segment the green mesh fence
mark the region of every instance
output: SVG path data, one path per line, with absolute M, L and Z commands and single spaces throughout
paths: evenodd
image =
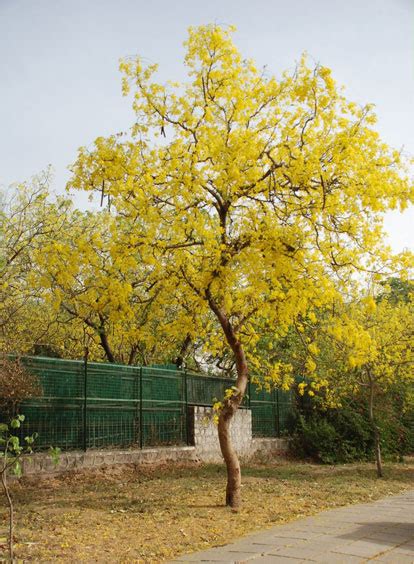
M 234 381 L 230 379 L 226 379 L 214 377 L 207 377 L 192 373 L 186 373 L 187 387 L 188 403 L 194 405 L 211 406 L 214 400 L 215 399 L 220 400 L 224 395 L 226 389 L 234 385 Z
M 186 395 L 184 387 L 185 382 L 181 372 L 157 367 L 142 367 L 142 374 L 142 445 L 147 446 L 181 444 L 186 444 L 187 412 L 185 399 Z
M 269 391 L 257 389 L 252 384 L 249 388 L 249 406 L 252 412 L 252 430 L 253 436 L 262 437 L 273 437 L 283 435 L 286 431 L 288 414 L 292 411 L 292 395 L 290 391 L 287 392 L 276 389 Z
M 169 367 L 132 367 L 123 365 L 64 360 L 39 357 L 26 357 L 23 361 L 29 370 L 39 376 L 43 391 L 43 397 L 24 402 L 20 410 L 26 417 L 23 431 L 25 435 L 37 432 L 38 436 L 36 443 L 38 448 L 59 447 L 66 450 L 73 449 L 124 447 L 141 447 L 163 445 L 176 445 L 188 443 L 188 407 L 194 405 L 211 406 L 215 398 L 222 399 L 225 389 L 235 384 L 233 380 L 203 376 Z M 271 393 L 256 390 L 252 384 L 242 407 L 251 407 L 252 413 L 253 436 L 278 437 L 285 429 L 286 418 L 291 408 L 291 394 L 276 390 Z

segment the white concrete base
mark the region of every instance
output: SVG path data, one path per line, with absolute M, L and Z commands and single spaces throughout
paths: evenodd
M 120 464 L 130 464 L 147 465 L 160 464 L 172 462 L 198 462 L 194 446 L 183 446 L 181 447 L 170 447 L 141 449 L 121 450 L 104 450 L 72 451 L 61 453 L 58 463 L 55 464 L 48 453 L 37 453 L 23 458 L 22 463 L 22 472 L 24 476 L 35 476 L 59 474 L 69 470 L 98 468 L 106 466 L 112 466 Z

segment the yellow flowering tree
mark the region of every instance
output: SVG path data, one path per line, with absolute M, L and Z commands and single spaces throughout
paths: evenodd
M 27 182 L 12 188 L 4 195 L 0 217 L 0 348 L 2 352 L 28 353 L 38 343 L 47 342 L 58 329 L 55 323 L 55 314 L 45 301 L 45 292 L 35 281 L 36 265 L 36 255 L 48 241 L 59 237 L 70 228 L 67 222 L 67 211 L 70 204 L 64 198 L 51 199 L 49 191 L 49 170 Z
M 227 347 L 234 356 L 237 374 L 234 388 L 221 402 L 218 425 L 219 440 L 228 475 L 226 503 L 234 508 L 240 504 L 241 467 L 229 437 L 229 424 L 247 389 L 249 367 L 278 383 L 288 384 L 288 369 L 279 363 L 261 366 L 256 347 L 261 334 L 270 328 L 277 334 L 285 333 L 293 320 L 333 299 L 342 280 L 333 277 L 340 272 L 343 280 L 355 269 L 371 269 L 378 259 L 387 259 L 380 245 L 382 220 L 381 213 L 390 208 L 405 207 L 414 196 L 399 153 L 389 149 L 372 128 L 375 118 L 371 106 L 361 107 L 347 101 L 336 85 L 328 69 L 320 65 L 310 69 L 303 58 L 292 74 L 286 73 L 278 80 L 242 57 L 232 41 L 233 30 L 211 25 L 190 29 L 185 60 L 189 80 L 182 84 L 156 82 L 156 65 L 145 66 L 140 58 L 121 61 L 124 95 L 132 94 L 135 117 L 130 133 L 97 138 L 93 148 L 80 150 L 69 187 L 97 191 L 111 199 L 113 213 L 123 218 L 123 228 L 113 234 L 119 262 L 134 248 L 148 267 L 149 276 L 159 287 L 159 304 L 174 303 L 180 313 L 167 327 L 171 335 L 183 334 L 204 339 L 206 350 L 213 354 Z
M 412 299 L 394 301 L 392 293 L 383 294 L 376 300 L 368 297 L 343 308 L 319 334 L 329 340 L 332 353 L 342 365 L 342 371 L 331 369 L 328 373 L 328 385 L 331 389 L 357 393 L 365 395 L 367 402 L 369 419 L 373 430 L 375 454 L 378 478 L 383 475 L 381 451 L 381 437 L 376 415 L 382 409 L 376 398 L 385 396 L 396 386 L 412 386 L 414 381 L 414 303 Z M 341 394 L 335 394 L 339 399 Z

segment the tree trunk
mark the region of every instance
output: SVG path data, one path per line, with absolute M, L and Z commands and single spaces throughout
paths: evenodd
M 380 435 L 379 429 L 376 423 L 374 413 L 374 381 L 370 373 L 369 376 L 369 388 L 370 392 L 369 397 L 369 417 L 373 431 L 374 435 L 374 445 L 376 464 L 377 471 L 377 475 L 379 478 L 383 477 L 382 460 L 381 452 Z
M 105 354 L 109 363 L 115 363 L 115 358 L 112 352 L 106 333 L 102 330 L 99 331 L 99 336 L 101 345 L 105 352 Z
M 241 474 L 240 465 L 237 454 L 233 447 L 230 435 L 230 427 L 231 421 L 234 415 L 241 403 L 245 394 L 248 383 L 248 368 L 244 352 L 241 344 L 237 341 L 235 345 L 234 353 L 236 358 L 237 372 L 238 375 L 235 386 L 237 389 L 229 399 L 224 401 L 224 405 L 219 416 L 218 431 L 219 441 L 221 450 L 227 469 L 226 505 L 236 509 L 240 507 L 241 503 Z
M 218 427 L 218 434 L 221 451 L 226 464 L 227 472 L 227 480 L 225 504 L 233 508 L 238 508 L 241 504 L 241 472 L 238 457 L 233 447 L 230 435 L 230 423 L 235 411 L 232 413 L 230 409 L 225 408 L 220 412 Z
M 233 447 L 230 435 L 230 426 L 232 418 L 242 402 L 248 385 L 248 369 L 246 357 L 242 346 L 236 335 L 235 331 L 226 314 L 215 302 L 208 291 L 207 295 L 210 307 L 217 317 L 221 325 L 227 341 L 232 350 L 235 358 L 237 371 L 237 376 L 234 393 L 228 398 L 223 401 L 223 406 L 220 412 L 218 426 L 218 434 L 221 452 L 225 462 L 227 470 L 226 505 L 236 509 L 240 507 L 241 503 L 241 474 L 240 465 L 237 454 Z
M 192 341 L 190 334 L 187 334 L 182 344 L 179 352 L 178 355 L 175 360 L 175 364 L 179 370 L 182 366 L 184 362 L 185 356 L 190 345 Z
M 378 429 L 378 428 L 375 424 L 374 433 L 374 438 L 375 452 L 377 471 L 377 475 L 379 478 L 383 477 L 382 461 L 381 450 L 380 439 L 380 435 Z

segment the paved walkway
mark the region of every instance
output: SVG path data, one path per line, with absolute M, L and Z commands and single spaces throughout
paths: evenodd
M 231 544 L 188 555 L 182 555 L 174 563 L 195 562 L 211 563 L 216 562 L 241 564 L 247 562 L 270 564 L 296 564 L 300 562 L 314 562 L 330 564 L 345 564 L 369 562 L 400 564 L 414 564 L 414 490 L 375 502 L 351 506 L 322 512 L 315 516 L 305 518 L 242 538 Z

